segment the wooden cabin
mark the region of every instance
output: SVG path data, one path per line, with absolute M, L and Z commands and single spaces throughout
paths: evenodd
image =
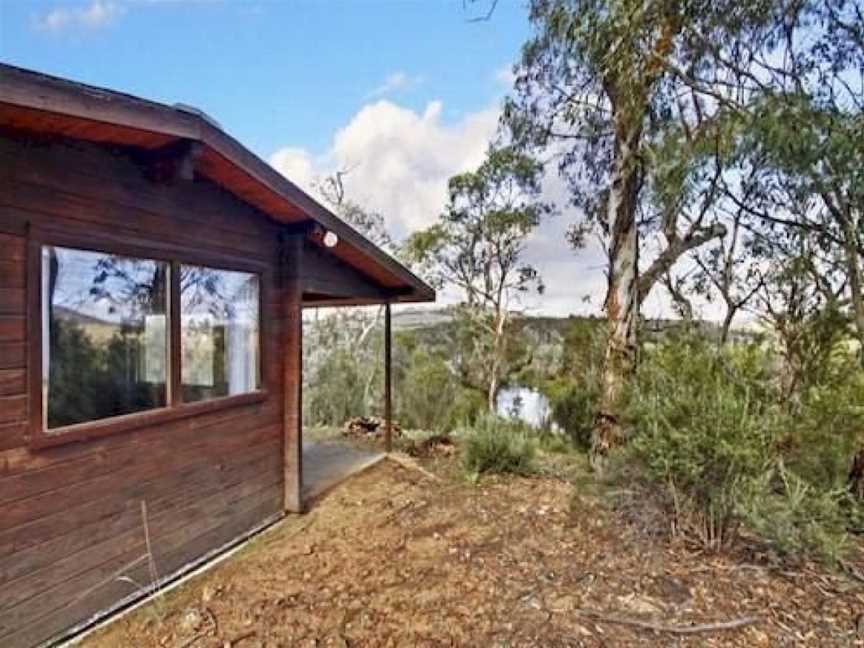
M 301 512 L 301 430 L 302 308 L 313 306 L 433 301 L 431 288 L 194 109 L 165 105 L 8 66 L 0 66 L 0 646 L 27 647 L 55 640 L 143 593 L 155 581 L 188 569 L 289 512 Z

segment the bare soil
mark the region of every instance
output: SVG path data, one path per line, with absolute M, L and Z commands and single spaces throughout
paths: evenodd
M 647 535 L 603 502 L 562 477 L 485 478 L 475 485 L 457 477 L 452 458 L 427 465 L 438 477 L 387 460 L 345 482 L 316 503 L 308 514 L 288 518 L 228 560 L 89 637 L 83 644 L 88 648 L 168 646 L 260 648 L 274 646 L 722 646 L 864 646 L 857 633 L 864 606 L 864 583 L 814 567 L 788 568 L 743 562 L 741 556 L 699 554 L 666 538 Z M 695 624 L 711 624 L 756 617 L 755 622 L 739 628 L 679 635 Z M 631 623 L 662 624 L 664 631 L 651 630 Z

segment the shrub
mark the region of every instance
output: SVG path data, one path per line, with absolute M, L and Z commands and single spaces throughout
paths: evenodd
M 548 382 L 545 388 L 545 394 L 549 400 L 552 419 L 566 434 L 572 442 L 574 446 L 582 450 L 586 450 L 590 447 L 591 431 L 594 417 L 597 407 L 599 393 L 596 383 L 579 382 L 565 378 L 561 378 Z
M 744 488 L 738 500 L 738 511 L 746 525 L 765 539 L 771 541 L 781 553 L 795 556 L 804 555 L 835 564 L 842 556 L 847 546 L 847 531 L 851 501 L 847 490 L 843 488 L 829 490 L 816 488 L 787 469 L 781 464 Z
M 710 548 L 719 548 L 742 522 L 785 554 L 807 555 L 836 562 L 846 545 L 846 529 L 860 517 L 860 507 L 845 488 L 851 459 L 858 449 L 864 424 L 864 377 L 858 369 L 845 371 L 829 384 L 813 384 L 795 400 L 779 392 L 770 352 L 754 345 L 719 349 L 700 339 L 683 338 L 666 341 L 646 351 L 627 399 L 626 412 L 634 439 L 619 457 L 630 469 L 617 477 L 640 478 L 648 482 L 672 518 L 671 527 Z
M 472 427 L 460 430 L 458 434 L 464 438 L 463 464 L 467 473 L 473 475 L 487 473 L 527 475 L 534 472 L 535 444 L 522 425 L 496 417 L 487 415 L 478 419 Z
M 698 513 L 704 518 L 698 526 L 705 529 L 704 540 L 708 545 L 719 545 L 734 526 L 737 491 L 742 482 L 760 477 L 770 466 L 780 416 L 771 399 L 766 397 L 770 389 L 763 363 L 756 351 L 749 349 L 733 352 L 720 352 L 704 342 L 687 338 L 664 343 L 647 353 L 628 399 L 628 416 L 633 422 L 635 435 L 629 451 L 651 479 L 664 485 L 672 503 L 672 513 L 677 519 L 686 513 Z M 683 527 L 684 520 L 677 520 L 677 526 Z
M 864 371 L 847 366 L 838 368 L 834 378 L 827 384 L 813 385 L 803 394 L 781 440 L 781 450 L 787 467 L 810 483 L 831 490 L 845 487 L 853 457 L 860 448 L 864 436 Z
M 460 386 L 455 395 L 453 402 L 444 408 L 446 415 L 443 426 L 444 431 L 451 431 L 465 425 L 472 426 L 488 412 L 486 395 L 478 390 Z

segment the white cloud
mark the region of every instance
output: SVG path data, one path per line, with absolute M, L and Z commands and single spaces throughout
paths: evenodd
M 442 121 L 443 104 L 438 101 L 430 102 L 421 113 L 384 100 L 364 105 L 335 135 L 325 152 L 315 153 L 295 147 L 282 148 L 270 157 L 270 164 L 310 193 L 315 194 L 315 182 L 337 170 L 349 170 L 344 179 L 346 194 L 353 200 L 382 214 L 390 231 L 399 238 L 433 223 L 447 200 L 447 181 L 452 175 L 476 167 L 482 160 L 489 143 L 496 134 L 500 109 L 493 107 L 467 114 L 454 124 Z M 521 305 L 530 311 L 561 315 L 572 313 L 599 313 L 605 292 L 602 251 L 597 244 L 575 254 L 568 246 L 564 235 L 567 227 L 576 217 L 572 210 L 566 210 L 542 225 L 529 240 L 525 260 L 536 265 L 542 273 L 548 291 L 541 297 L 525 297 Z M 566 186 L 551 169 L 544 188 L 545 197 L 563 206 L 567 202 Z M 446 290 L 439 298 L 439 304 L 458 301 L 458 294 Z
M 442 102 L 432 101 L 420 113 L 386 100 L 366 104 L 336 133 L 325 151 L 315 152 L 293 147 L 281 148 L 269 158 L 271 165 L 314 196 L 316 181 L 338 170 L 347 170 L 344 180 L 346 194 L 352 200 L 381 213 L 390 232 L 398 238 L 433 224 L 447 200 L 447 181 L 454 174 L 474 168 L 481 162 L 491 139 L 496 135 L 500 109 L 493 107 L 464 115 L 459 121 L 449 123 L 442 120 Z M 580 217 L 574 207 L 568 207 L 569 189 L 551 165 L 544 182 L 544 199 L 555 203 L 561 212 L 547 220 L 531 235 L 526 248 L 525 260 L 538 268 L 546 286 L 545 295 L 526 295 L 518 305 L 530 312 L 564 316 L 571 314 L 601 314 L 606 288 L 605 253 L 600 242 L 591 237 L 585 249 L 573 251 L 566 242 L 566 229 Z M 641 308 L 645 317 L 666 317 L 674 312 L 666 291 L 658 285 Z M 718 318 L 717 304 L 694 303 L 699 316 Z M 459 294 L 446 289 L 439 297 L 438 304 L 458 302 Z M 653 249 L 648 245 L 642 264 L 650 263 Z
M 33 16 L 32 24 L 37 30 L 56 34 L 68 31 L 91 31 L 106 27 L 116 22 L 119 17 L 125 14 L 127 10 L 172 5 L 212 5 L 220 0 L 90 0 L 89 3 L 80 2 L 76 4 L 72 3 L 56 6 L 43 14 Z
M 316 168 L 316 163 L 308 152 L 301 148 L 285 147 L 272 155 L 269 161 L 272 166 L 297 185 L 309 193 L 315 193 L 315 184 L 319 179 L 320 174 Z
M 109 25 L 126 10 L 123 6 L 110 0 L 91 0 L 90 4 L 74 7 L 55 7 L 42 16 L 37 16 L 34 21 L 36 28 L 40 30 L 56 33 L 70 29 L 84 29 L 93 30 Z
M 313 190 L 315 181 L 338 170 L 349 170 L 344 179 L 346 192 L 351 199 L 383 214 L 391 231 L 398 236 L 431 225 L 446 202 L 447 179 L 456 173 L 467 170 L 479 164 L 497 127 L 498 109 L 492 108 L 467 115 L 459 122 L 448 124 L 442 121 L 442 103 L 431 101 L 421 113 L 384 100 L 367 104 L 336 134 L 327 150 L 317 156 L 303 149 L 282 148 L 270 157 L 270 164 L 306 190 Z
M 411 76 L 402 71 L 397 71 L 388 75 L 382 83 L 367 94 L 367 99 L 389 95 L 397 92 L 409 90 L 421 84 L 424 79 L 420 76 Z

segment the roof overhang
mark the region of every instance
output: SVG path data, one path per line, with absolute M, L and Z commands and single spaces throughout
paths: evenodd
M 387 293 L 387 301 L 400 302 L 435 301 L 435 290 L 249 150 L 202 115 L 185 108 L 171 106 L 11 66 L 0 64 L 0 128 L 29 132 L 42 136 L 57 136 L 153 151 L 169 149 L 180 144 L 196 144 L 195 173 L 217 184 L 278 222 L 302 228 L 317 225 L 338 235 L 338 244 L 328 251 L 367 277 Z

